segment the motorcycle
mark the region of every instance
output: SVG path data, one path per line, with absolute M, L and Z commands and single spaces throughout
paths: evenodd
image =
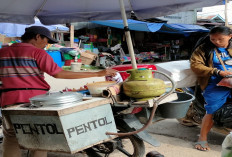
M 114 46 L 109 48 L 101 46 L 99 47 L 98 48 L 99 51 L 96 63 L 95 64 L 96 66 L 100 66 L 104 68 L 108 68 L 116 65 L 120 65 L 129 62 L 131 62 L 131 58 L 125 54 L 123 49 L 121 45 L 122 44 L 117 44 Z M 140 59 L 136 57 L 137 64 L 138 63 L 142 60 L 138 60 Z M 136 49 L 134 50 L 137 51 Z M 137 53 L 139 52 L 135 52 Z

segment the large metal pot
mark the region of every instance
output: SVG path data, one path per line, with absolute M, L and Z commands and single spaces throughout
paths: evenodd
M 30 103 L 31 101 L 32 106 L 41 107 L 39 106 L 50 105 L 63 105 L 71 103 L 74 103 L 82 101 L 83 97 L 82 94 L 75 92 L 65 92 L 59 91 L 61 92 L 49 92 L 45 94 L 40 95 L 30 98 Z

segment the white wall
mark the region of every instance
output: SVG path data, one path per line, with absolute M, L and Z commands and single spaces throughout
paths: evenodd
M 167 23 L 175 23 L 190 24 L 196 24 L 197 16 L 197 15 L 196 11 L 188 11 L 184 12 L 180 12 L 178 13 L 165 16 L 159 17 L 157 18 L 168 21 Z

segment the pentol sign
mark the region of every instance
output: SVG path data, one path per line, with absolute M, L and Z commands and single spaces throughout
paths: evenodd
M 72 113 L 60 116 L 50 116 L 28 115 L 9 115 L 19 143 L 21 147 L 28 149 L 35 149 L 53 151 L 60 151 L 65 152 L 74 153 L 88 147 L 93 145 L 102 141 L 106 141 L 114 138 L 116 136 L 111 136 L 104 134 L 107 132 L 117 132 L 116 126 L 110 104 L 105 104 L 96 107 Z

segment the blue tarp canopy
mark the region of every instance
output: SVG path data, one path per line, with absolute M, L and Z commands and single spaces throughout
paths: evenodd
M 138 31 L 153 32 L 172 33 L 184 34 L 188 34 L 194 32 L 208 32 L 210 31 L 206 28 L 198 25 L 184 24 L 175 24 L 157 23 L 153 23 L 140 21 L 129 19 L 128 20 L 128 25 L 130 30 Z M 103 21 L 92 21 L 90 22 L 106 26 L 122 29 L 124 29 L 123 20 L 107 20 Z
M 32 26 L 41 26 L 45 27 L 51 31 L 54 32 L 65 32 L 69 31 L 69 28 L 65 26 L 61 25 L 44 25 L 38 20 L 40 19 L 35 19 L 35 23 L 30 25 L 23 24 L 7 23 L 0 23 L 0 34 L 4 35 L 8 37 L 21 37 L 24 33 L 25 32 L 25 28 Z

